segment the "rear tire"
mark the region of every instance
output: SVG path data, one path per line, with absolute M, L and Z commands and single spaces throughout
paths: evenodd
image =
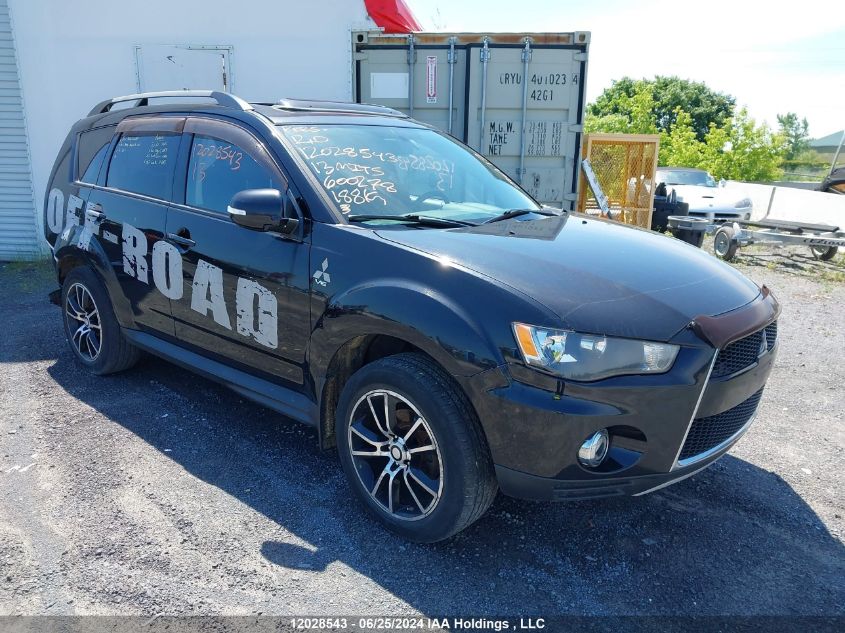
M 337 436 L 340 459 L 349 482 L 361 502 L 390 530 L 411 541 L 431 543 L 448 538 L 480 518 L 492 503 L 497 491 L 493 465 L 478 419 L 465 395 L 442 368 L 421 354 L 404 353 L 379 360 L 365 366 L 353 375 L 344 387 L 337 408 Z
M 734 257 L 738 249 L 738 243 L 734 237 L 735 233 L 733 227 L 729 226 L 722 226 L 716 232 L 714 236 L 714 251 L 716 255 L 725 261 L 731 261 Z
M 821 246 L 822 247 L 811 246 L 810 249 L 812 253 L 815 258 L 821 261 L 828 261 L 832 259 L 836 255 L 838 251 L 838 247 L 834 246 L 827 247 Z
M 111 302 L 104 286 L 95 273 L 88 267 L 83 266 L 72 269 L 65 279 L 62 287 L 61 300 L 64 327 L 67 339 L 72 351 L 79 362 L 95 375 L 104 375 L 122 371 L 134 365 L 140 357 L 140 351 L 125 339 L 113 311 Z

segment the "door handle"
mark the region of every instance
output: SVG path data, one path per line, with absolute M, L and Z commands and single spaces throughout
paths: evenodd
M 189 249 L 195 246 L 196 242 L 188 237 L 185 237 L 181 235 L 172 233 L 166 233 L 165 240 L 183 248 Z
M 97 203 L 86 207 L 86 215 L 96 222 L 100 222 L 106 219 L 106 215 L 103 211 L 101 205 Z

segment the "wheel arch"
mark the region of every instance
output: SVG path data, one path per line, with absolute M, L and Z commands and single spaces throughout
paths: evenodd
M 338 348 L 327 367 L 320 394 L 319 440 L 321 449 L 333 448 L 336 444 L 335 432 L 336 420 L 336 410 L 340 395 L 349 379 L 359 370 L 365 366 L 380 359 L 407 352 L 420 354 L 441 367 L 437 360 L 420 347 L 402 338 L 386 334 L 362 334 L 349 339 Z
M 91 239 L 88 243 L 87 248 L 82 248 L 73 240 L 56 249 L 54 253 L 55 265 L 58 283 L 62 286 L 65 279 L 72 270 L 81 266 L 86 266 L 94 272 L 105 288 L 115 315 L 121 327 L 134 327 L 135 323 L 130 303 L 125 297 L 113 268 L 105 252 L 96 239 Z
M 458 378 L 473 375 L 502 363 L 501 354 L 480 324 L 457 303 L 433 288 L 406 280 L 379 279 L 334 296 L 315 325 L 308 353 L 313 382 L 320 406 L 320 443 L 325 449 L 334 445 L 335 409 L 343 387 L 355 371 L 379 358 L 410 351 L 423 354 L 446 372 L 469 399 Z

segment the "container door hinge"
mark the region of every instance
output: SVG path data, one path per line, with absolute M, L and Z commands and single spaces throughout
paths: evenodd
M 485 38 L 485 46 L 480 49 L 480 62 L 489 62 L 490 58 L 490 50 L 487 44 L 487 38 Z
M 567 193 L 563 194 L 563 200 L 572 202 L 577 201 L 577 197 L 578 197 L 576 193 Z
M 362 60 L 366 60 L 369 58 L 368 57 L 367 53 L 361 52 L 355 52 L 353 55 L 353 60 L 357 61 Z
M 417 57 L 415 47 L 415 37 L 412 35 L 408 35 L 408 43 L 407 60 L 408 64 L 412 65 L 416 63 Z
M 531 42 L 530 38 L 524 38 L 524 46 L 521 52 L 521 62 L 530 62 L 532 58 Z
M 569 131 L 575 133 L 579 133 L 583 132 L 583 124 L 570 124 L 568 127 Z
M 452 64 L 457 63 L 457 53 L 455 49 L 455 45 L 458 39 L 454 36 L 449 38 L 449 43 L 450 47 L 447 53 L 447 63 Z
M 579 62 L 586 62 L 588 59 L 588 54 L 585 52 L 577 52 L 573 54 L 573 60 Z

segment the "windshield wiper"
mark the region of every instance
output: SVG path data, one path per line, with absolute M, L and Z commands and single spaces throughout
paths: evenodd
M 483 224 L 486 224 L 509 219 L 533 213 L 546 216 L 556 216 L 561 215 L 561 213 L 545 209 L 511 209 L 483 222 Z
M 422 216 L 418 214 L 411 213 L 400 215 L 376 214 L 358 214 L 347 216 L 348 222 L 360 222 L 372 220 L 390 220 L 400 222 L 408 222 L 424 226 L 437 227 L 453 227 L 476 226 L 476 224 L 472 222 L 446 218 L 440 218 L 429 216 Z

